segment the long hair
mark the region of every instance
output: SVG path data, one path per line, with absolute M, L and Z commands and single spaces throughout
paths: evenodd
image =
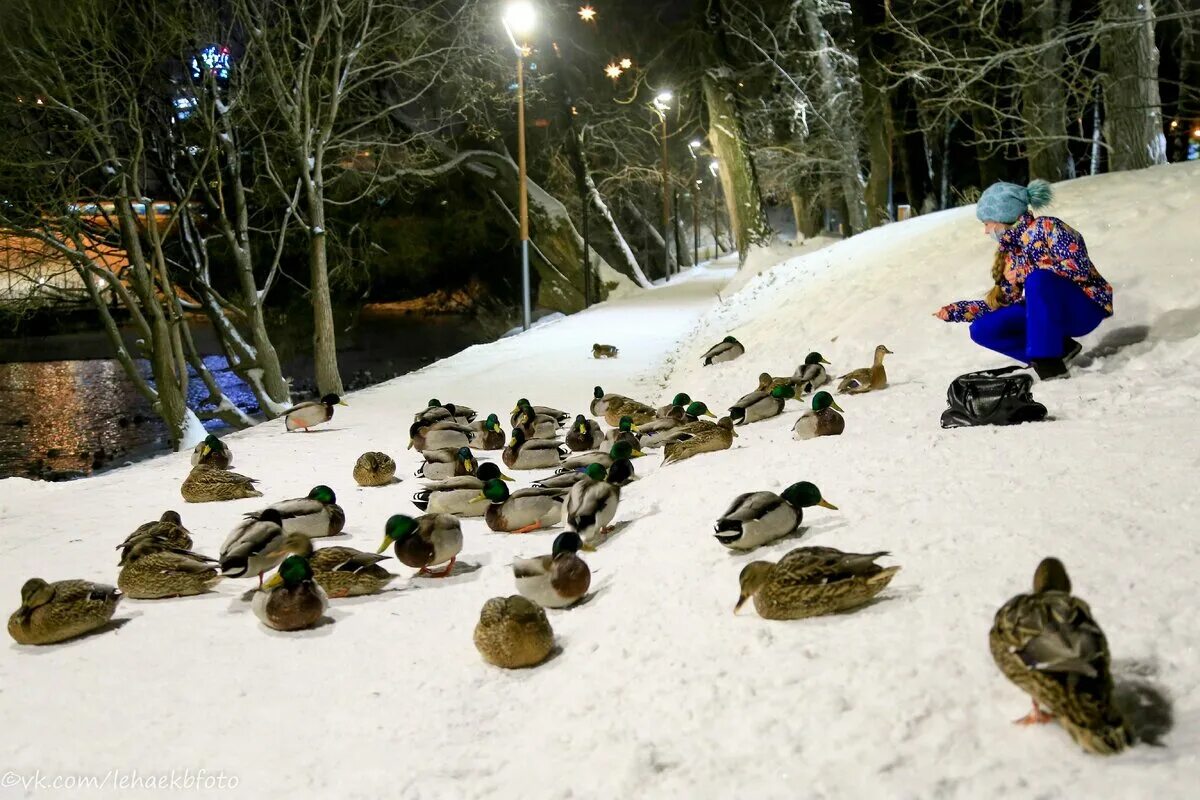
M 1004 273 L 1008 265 L 1008 255 L 1004 249 L 998 247 L 995 254 L 991 270 L 993 280 L 995 285 L 1001 285 Z

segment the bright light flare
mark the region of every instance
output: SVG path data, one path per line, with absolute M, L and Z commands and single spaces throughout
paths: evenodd
M 504 23 L 511 33 L 518 36 L 531 34 L 536 25 L 537 17 L 533 4 L 524 0 L 515 0 L 505 7 L 503 18 Z
M 623 70 L 627 70 L 632 68 L 632 63 L 631 59 L 627 58 L 622 58 L 619 63 L 620 68 Z
M 668 109 L 673 98 L 672 92 L 666 90 L 661 92 L 655 97 L 653 102 L 656 108 L 663 112 Z
M 585 22 L 593 22 L 596 18 L 596 12 L 594 8 L 588 5 L 586 5 L 579 8 L 577 13 L 581 20 Z
M 698 140 L 692 140 L 689 144 L 690 148 L 699 149 L 702 145 L 702 141 Z
M 609 64 L 603 69 L 606 76 L 614 80 L 618 79 L 622 73 L 622 68 L 616 64 Z

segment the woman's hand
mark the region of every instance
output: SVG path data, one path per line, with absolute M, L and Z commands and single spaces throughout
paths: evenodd
M 944 307 L 933 313 L 933 316 L 943 321 L 949 321 L 949 309 L 946 307 Z

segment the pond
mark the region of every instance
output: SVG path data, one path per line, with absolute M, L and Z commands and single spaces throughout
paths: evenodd
M 103 333 L 98 331 L 0 340 L 0 478 L 16 476 L 62 479 L 78 477 L 167 450 L 166 428 L 126 376 Z M 375 310 L 368 306 L 338 324 L 339 364 L 345 385 L 357 388 L 410 372 L 468 347 L 494 338 L 494 330 L 475 318 L 453 315 L 414 315 Z M 282 315 L 271 320 L 271 332 L 287 377 L 292 378 L 296 397 L 312 389 L 311 336 L 300 314 L 290 321 Z M 232 401 L 252 415 L 260 411 L 252 393 L 228 367 L 207 324 L 194 321 L 193 331 L 205 362 Z M 207 394 L 201 381 L 189 381 L 189 406 L 196 407 Z M 205 425 L 218 435 L 226 428 L 217 420 Z M 122 331 L 132 348 L 134 337 L 131 331 Z

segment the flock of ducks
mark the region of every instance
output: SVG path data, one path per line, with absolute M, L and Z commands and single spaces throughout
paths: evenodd
M 730 448 L 739 427 L 780 416 L 791 399 L 808 404 L 791 429 L 796 440 L 844 433 L 843 411 L 823 386 L 832 382 L 823 357 L 814 351 L 788 378 L 763 373 L 755 390 L 739 398 L 719 420 L 703 402 L 681 392 L 661 408 L 595 387 L 587 416 L 519 400 L 511 413 L 507 435 L 496 413 L 478 421 L 474 409 L 434 399 L 414 415 L 408 445 L 423 455 L 416 475 L 426 482 L 411 498 L 420 515 L 391 515 L 376 553 L 340 546 L 316 548 L 313 540 L 339 535 L 347 521 L 331 487 L 318 485 L 304 497 L 280 501 L 245 514 L 212 558 L 193 551 L 194 540 L 175 510 L 137 528 L 121 543 L 117 587 L 77 580 L 28 580 L 21 589 L 21 605 L 8 621 L 9 635 L 20 644 L 49 645 L 96 631 L 108 624 L 123 596 L 141 600 L 204 594 L 222 579 L 258 578 L 250 599 L 253 612 L 267 627 L 286 632 L 319 625 L 332 598 L 377 594 L 397 578 L 380 563 L 392 557 L 432 579 L 452 576 L 463 545 L 462 519 L 482 518 L 491 531 L 520 534 L 563 525 L 548 554 L 513 561 L 516 595 L 486 601 L 474 632 L 474 643 L 485 661 L 504 668 L 532 667 L 547 660 L 556 645 L 545 608 L 566 609 L 587 596 L 591 572 L 582 555 L 603 545 L 611 532 L 622 494 L 637 478 L 633 460 L 661 448 L 664 465 Z M 997 611 L 990 635 L 991 652 L 1002 673 L 1032 697 L 1034 711 L 1020 722 L 1058 721 L 1088 752 L 1114 753 L 1133 743 L 1129 730 L 1115 706 L 1107 643 L 1085 602 L 1073 596 L 1064 565 L 1050 557 L 1037 566 L 1031 593 L 1016 596 Z M 888 552 L 850 553 L 829 547 L 807 546 L 791 550 L 777 562 L 753 561 L 741 569 L 735 614 L 749 601 L 762 618 L 787 621 L 862 608 L 885 589 L 901 567 L 876 564 Z M 733 550 L 750 551 L 797 532 L 809 507 L 837 510 L 813 483 L 801 480 L 778 493 L 759 490 L 738 495 L 714 523 L 716 542 Z M 227 444 L 211 435 L 192 452 L 192 468 L 180 488 L 185 502 L 216 502 L 261 497 L 253 479 L 232 471 L 233 453 Z M 353 464 L 353 479 L 364 488 L 396 485 L 396 460 L 383 452 L 366 452 Z M 851 395 L 887 388 L 883 357 L 892 352 L 880 344 L 871 366 L 842 375 L 836 391 Z M 285 415 L 286 431 L 305 431 L 330 420 L 341 399 L 329 394 L 318 401 L 297 405 Z M 500 461 L 510 470 L 553 470 L 525 488 L 509 490 L 511 480 L 494 461 L 480 461 L 475 451 L 500 451 Z M 746 348 L 730 335 L 702 355 L 705 366 L 744 356 Z M 617 357 L 615 346 L 595 344 L 594 358 Z

